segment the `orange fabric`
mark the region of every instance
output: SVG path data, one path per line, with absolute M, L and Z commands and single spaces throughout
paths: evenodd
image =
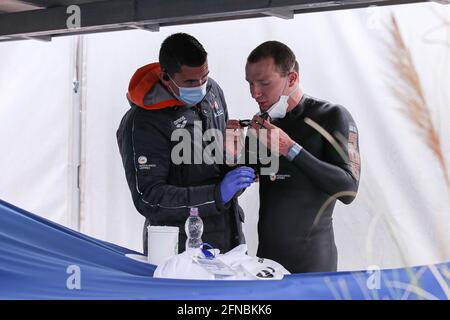
M 142 108 L 149 110 L 154 110 L 161 109 L 174 106 L 181 106 L 185 104 L 176 99 L 171 99 L 162 101 L 154 104 L 148 105 L 144 105 L 144 97 L 159 80 L 158 73 L 161 71 L 159 63 L 153 63 L 144 66 L 138 69 L 135 73 L 130 81 L 128 89 L 128 98 L 136 105 Z

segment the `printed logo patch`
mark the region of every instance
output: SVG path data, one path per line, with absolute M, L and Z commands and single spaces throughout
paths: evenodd
M 186 120 L 185 116 L 183 116 L 181 117 L 173 122 L 173 123 L 177 129 L 178 128 L 181 129 L 185 127 L 187 123 L 187 118 Z
M 352 172 L 354 176 L 357 180 L 359 180 L 360 174 L 360 156 L 358 150 L 357 143 L 358 136 L 356 132 L 349 132 L 348 147 L 348 151 L 349 159 L 351 162 L 351 166 Z
M 272 173 L 269 177 L 271 181 L 282 180 L 284 180 L 289 178 L 292 176 L 289 174 L 277 174 Z
M 138 163 L 142 165 L 147 163 L 147 158 L 144 156 L 140 156 L 138 159 Z
M 218 104 L 214 94 L 212 94 L 213 98 L 213 100 L 211 101 L 209 101 L 210 106 L 214 113 L 215 117 L 218 117 L 224 114 L 224 112 L 222 108 Z
M 150 170 L 150 168 L 155 167 L 157 166 L 154 164 L 147 164 L 148 160 L 147 157 L 143 156 L 139 156 L 137 160 L 138 164 L 139 164 L 138 166 L 139 170 Z

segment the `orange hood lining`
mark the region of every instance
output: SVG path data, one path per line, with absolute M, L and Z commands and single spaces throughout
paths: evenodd
M 135 72 L 130 81 L 127 95 L 129 100 L 136 105 L 142 108 L 149 110 L 156 110 L 165 108 L 170 107 L 181 106 L 185 105 L 177 99 L 172 99 L 164 100 L 154 104 L 148 105 L 144 105 L 144 98 L 146 94 L 150 91 L 159 80 L 158 74 L 160 73 L 161 69 L 159 63 L 151 63 L 140 68 Z

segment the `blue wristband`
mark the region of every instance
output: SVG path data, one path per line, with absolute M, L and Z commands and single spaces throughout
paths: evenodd
M 300 152 L 302 148 L 299 144 L 295 143 L 290 147 L 286 156 L 287 160 L 292 161 Z

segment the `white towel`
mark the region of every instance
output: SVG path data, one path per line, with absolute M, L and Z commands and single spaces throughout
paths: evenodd
M 216 255 L 214 259 L 206 259 L 201 249 L 190 249 L 167 260 L 158 266 L 154 273 L 155 278 L 189 279 L 204 280 L 281 280 L 285 274 L 290 274 L 282 265 L 272 260 L 247 256 L 247 244 L 242 244 L 224 254 L 219 254 L 219 249 L 208 250 Z

